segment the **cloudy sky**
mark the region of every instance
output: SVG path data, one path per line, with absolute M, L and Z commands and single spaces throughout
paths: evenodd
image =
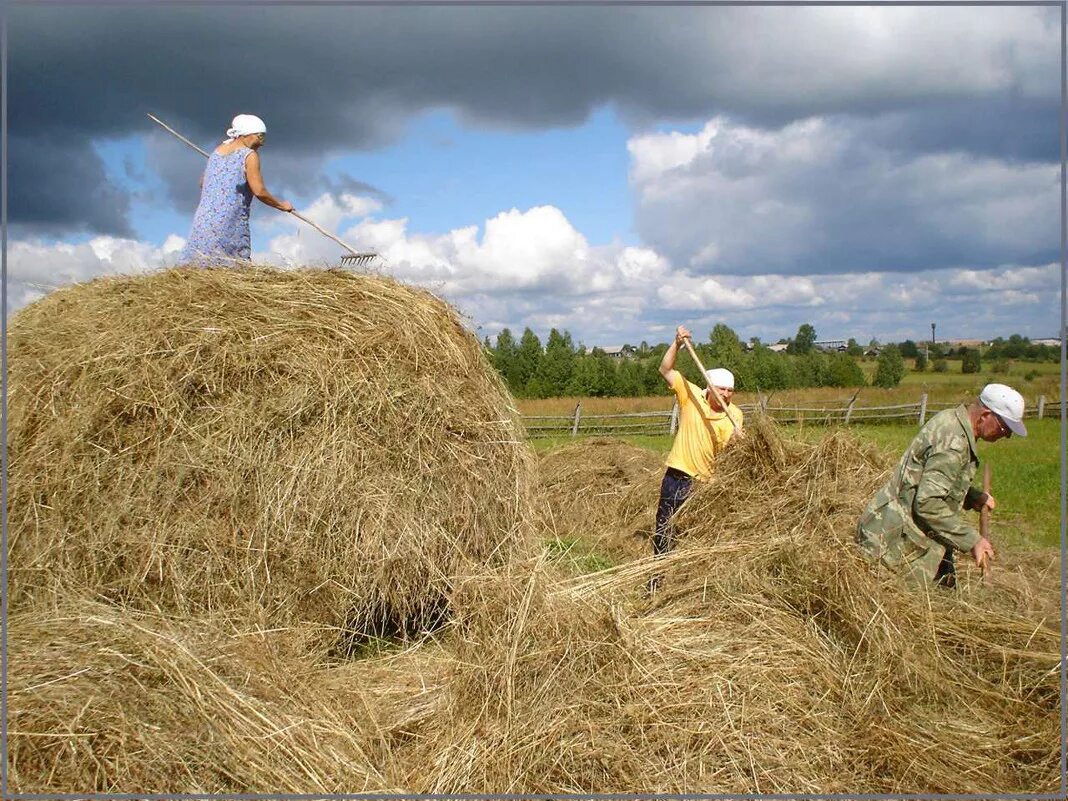
M 666 341 L 680 321 L 702 334 L 722 320 L 744 336 L 775 342 L 809 321 L 823 338 L 921 339 L 937 321 L 939 337 L 1054 336 L 1059 326 L 1060 18 L 1056 8 L 664 7 L 8 6 L 8 305 L 16 310 L 58 286 L 100 275 L 160 269 L 175 262 L 195 209 L 203 158 L 146 119 L 151 111 L 207 150 L 220 142 L 234 113 L 256 113 L 268 123 L 262 170 L 270 191 L 359 249 L 375 249 L 385 257 L 383 271 L 429 287 L 455 304 L 482 336 L 529 326 L 543 337 L 555 325 L 587 345 Z M 336 265 L 344 250 L 297 220 L 255 202 L 252 234 L 255 260 L 282 265 Z

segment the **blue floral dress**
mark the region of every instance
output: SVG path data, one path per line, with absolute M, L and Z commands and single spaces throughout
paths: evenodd
M 204 264 L 231 264 L 235 260 L 249 261 L 251 257 L 249 213 L 253 195 L 245 176 L 245 160 L 252 150 L 244 147 L 225 155 L 214 152 L 210 155 L 204 176 L 201 198 L 193 220 L 190 236 L 180 258 L 182 262 Z

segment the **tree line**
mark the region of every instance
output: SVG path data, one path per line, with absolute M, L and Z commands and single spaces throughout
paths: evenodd
M 483 343 L 489 359 L 516 397 L 535 398 L 570 396 L 627 397 L 671 394 L 659 373 L 659 365 L 668 345 L 640 343 L 633 356 L 614 358 L 599 348 L 576 346 L 569 332 L 552 328 L 544 345 L 529 327 L 517 339 L 507 327 L 498 334 L 494 343 L 487 336 Z M 823 352 L 814 345 L 818 337 L 812 324 L 802 324 L 794 338 L 781 341 L 786 351 L 773 351 L 754 337 L 747 347 L 727 324 L 716 324 L 706 341 L 693 343 L 705 366 L 727 367 L 734 373 L 738 392 L 758 392 L 811 387 L 861 387 L 869 384 L 858 360 L 865 357 L 866 349 L 850 338 L 843 352 Z M 874 340 L 868 344 L 878 350 L 877 365 L 869 385 L 887 388 L 897 386 L 906 373 L 905 358 L 914 359 L 914 370 L 933 369 L 941 373 L 948 369 L 946 358 L 961 358 L 963 373 L 980 371 L 980 351 L 974 348 L 951 348 L 942 343 L 918 344 L 911 340 L 882 346 Z M 1059 348 L 1035 344 L 1016 334 L 1007 339 L 997 338 L 982 353 L 983 359 L 1059 360 Z M 703 379 L 687 353 L 680 353 L 675 367 L 690 381 L 703 387 Z
M 516 397 L 537 398 L 568 396 L 627 396 L 666 395 L 671 392 L 658 372 L 667 344 L 651 346 L 643 342 L 632 357 L 612 358 L 601 349 L 576 346 L 569 332 L 552 329 L 544 346 L 533 330 L 526 328 L 518 340 L 507 327 L 500 332 L 492 344 L 487 336 L 483 344 L 492 363 Z M 868 384 L 856 357 L 847 353 L 826 353 L 815 348 L 815 328 L 805 323 L 783 353 L 774 351 L 756 340 L 748 350 L 734 331 L 723 323 L 715 325 L 707 341 L 693 343 L 704 365 L 729 368 L 735 375 L 737 391 L 768 391 L 806 387 L 860 387 Z M 892 347 L 883 349 L 875 379 L 893 387 L 904 377 L 905 367 L 899 351 Z M 680 353 L 675 367 L 690 381 L 703 387 L 703 379 L 687 353 Z

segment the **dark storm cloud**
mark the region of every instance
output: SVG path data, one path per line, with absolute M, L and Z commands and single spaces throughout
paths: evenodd
M 259 113 L 269 124 L 271 178 L 282 191 L 300 191 L 323 184 L 317 170 L 325 157 L 390 142 L 413 115 L 429 108 L 452 108 L 462 119 L 509 129 L 577 125 L 598 105 L 611 104 L 634 125 L 657 120 L 695 121 L 725 112 L 752 123 L 776 125 L 814 114 L 895 115 L 896 137 L 916 148 L 940 148 L 949 137 L 955 146 L 1041 159 L 1049 148 L 1043 127 L 1060 100 L 1055 16 L 1043 9 L 870 9 L 279 7 L 16 7 L 9 10 L 9 130 L 14 138 L 42 137 L 58 142 L 53 159 L 27 167 L 23 151 L 11 151 L 12 174 L 33 172 L 40 181 L 21 180 L 9 197 L 12 221 L 48 214 L 51 187 L 60 183 L 72 157 L 85 158 L 80 175 L 87 193 L 111 192 L 84 142 L 150 131 L 145 112 L 154 111 L 203 147 L 219 140 L 231 116 L 241 112 Z M 84 203 L 81 213 L 58 209 L 51 222 L 106 230 L 121 228 L 121 207 Z M 165 153 L 160 170 L 176 203 L 195 203 L 195 188 L 175 151 Z M 946 103 L 968 106 L 949 134 L 942 125 L 940 108 Z M 1020 114 L 997 120 L 1007 95 L 1021 99 Z M 990 124 L 975 125 L 985 112 Z
M 88 140 L 70 141 L 60 137 L 10 135 L 8 139 L 8 166 L 9 220 L 24 231 L 48 235 L 85 230 L 121 236 L 131 236 L 132 232 L 126 219 L 129 203 L 127 194 L 107 179 L 102 162 Z

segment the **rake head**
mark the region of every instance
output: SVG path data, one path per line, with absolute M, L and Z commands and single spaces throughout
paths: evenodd
M 372 252 L 365 252 L 363 253 L 349 254 L 341 256 L 341 261 L 342 265 L 360 266 L 364 266 L 371 263 L 379 254 Z

